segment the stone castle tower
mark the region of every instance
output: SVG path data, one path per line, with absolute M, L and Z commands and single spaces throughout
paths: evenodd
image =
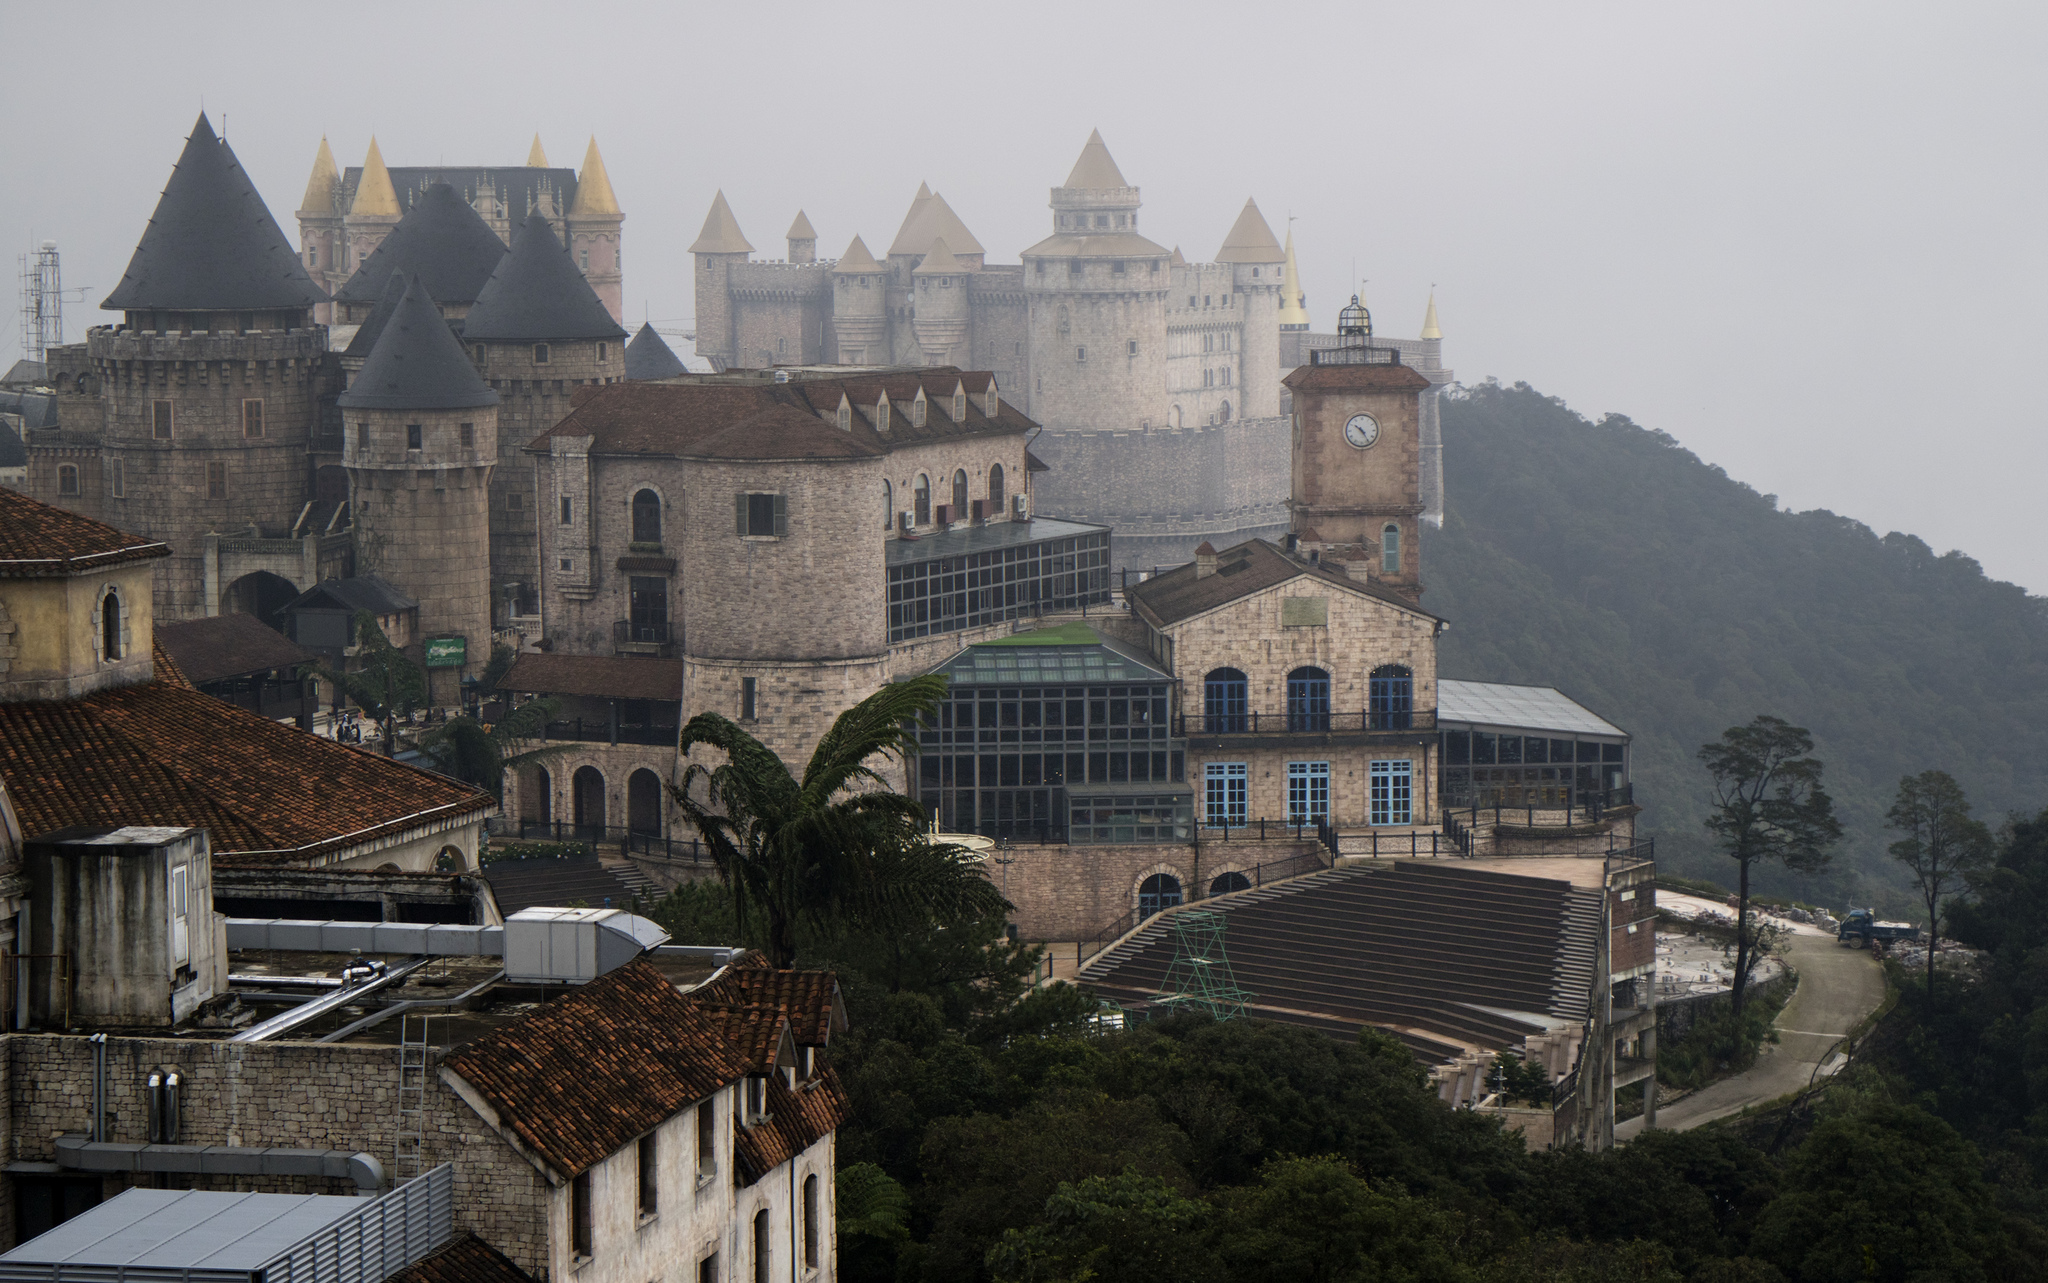
M 498 395 L 480 377 L 422 283 L 394 272 L 391 285 L 403 292 L 383 323 L 361 371 L 336 401 L 344 420 L 342 462 L 348 473 L 355 528 L 356 573 L 384 578 L 419 602 L 418 629 L 431 646 L 436 639 L 462 638 L 464 663 L 430 668 L 436 701 L 458 702 L 461 676 L 477 672 L 488 661 L 492 634 L 490 542 L 490 481 L 499 457 Z
M 258 531 L 299 514 L 308 490 L 308 459 L 319 398 L 333 389 L 325 358 L 328 334 L 313 313 L 326 302 L 229 148 L 200 115 L 120 283 L 101 306 L 122 314 L 118 324 L 91 328 L 86 344 L 51 350 L 52 373 L 59 384 L 62 439 L 35 447 L 30 489 L 41 497 L 168 543 L 174 552 L 155 581 L 156 614 L 170 620 L 215 612 L 225 591 L 207 555 L 208 536 Z M 242 609 L 272 609 L 279 601 L 235 602 Z
M 545 218 L 616 322 L 622 317 L 622 213 L 594 137 L 588 145 L 581 172 L 550 166 L 536 136 L 524 167 L 388 167 L 373 137 L 361 166 L 338 172 L 326 138 L 321 140 L 298 215 L 306 270 L 327 292 L 337 294 L 430 189 L 444 183 L 496 234 L 502 247 L 511 241 L 514 230 L 535 213 Z M 319 319 L 338 325 L 348 323 L 347 308 L 338 304 L 322 309 Z

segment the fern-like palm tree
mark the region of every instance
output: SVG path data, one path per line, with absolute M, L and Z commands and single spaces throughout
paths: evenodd
M 487 728 L 468 714 L 455 717 L 419 738 L 419 746 L 443 772 L 502 797 L 504 772 L 567 752 L 571 744 L 537 744 L 547 723 L 555 719 L 561 701 L 544 697 L 508 707 L 498 721 Z
M 678 745 L 685 759 L 698 744 L 724 753 L 725 761 L 715 767 L 692 761 L 671 791 L 682 814 L 698 832 L 730 887 L 742 927 L 751 907 L 766 918 L 770 959 L 777 968 L 794 965 L 798 921 L 821 924 L 832 917 L 860 929 L 885 930 L 918 921 L 943 923 L 980 917 L 1009 907 L 998 890 L 958 847 L 931 841 L 921 805 L 892 789 L 878 767 L 894 756 L 906 761 L 918 751 L 912 724 L 930 716 L 947 687 L 944 676 L 930 675 L 888 685 L 839 716 L 820 741 L 800 777 L 747 731 L 718 713 L 700 713 L 683 726 Z

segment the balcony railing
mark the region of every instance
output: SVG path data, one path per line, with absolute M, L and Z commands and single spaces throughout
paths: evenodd
M 615 654 L 643 655 L 666 658 L 672 655 L 672 643 L 667 622 L 637 623 L 631 620 L 617 620 L 613 626 L 613 641 Z
M 591 721 L 577 718 L 547 723 L 543 729 L 542 739 L 553 741 L 571 741 L 600 743 L 674 746 L 678 739 L 679 727 L 674 725 L 652 725 L 621 723 L 615 726 L 609 720 Z
M 1392 732 L 1435 729 L 1435 710 L 1387 711 L 1389 710 L 1254 712 L 1178 715 L 1175 720 L 1176 737 L 1215 735 L 1288 735 L 1292 734 Z
M 1403 364 L 1398 349 L 1372 346 L 1366 343 L 1328 348 L 1312 349 L 1309 354 L 1311 366 L 1341 365 L 1370 365 L 1374 364 L 1397 365 Z

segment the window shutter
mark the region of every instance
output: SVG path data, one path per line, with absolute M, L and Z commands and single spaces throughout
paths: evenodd
M 785 537 L 788 533 L 788 525 L 786 496 L 782 494 L 776 494 L 773 498 L 774 532 L 777 537 Z
M 749 535 L 748 522 L 748 495 L 742 491 L 735 494 L 736 534 L 743 537 Z

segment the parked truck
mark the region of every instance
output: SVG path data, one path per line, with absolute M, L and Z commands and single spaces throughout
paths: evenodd
M 1838 942 L 1849 947 L 1868 948 L 1873 941 L 1917 941 L 1920 937 L 1918 925 L 1902 922 L 1877 920 L 1870 908 L 1849 909 L 1838 930 Z

